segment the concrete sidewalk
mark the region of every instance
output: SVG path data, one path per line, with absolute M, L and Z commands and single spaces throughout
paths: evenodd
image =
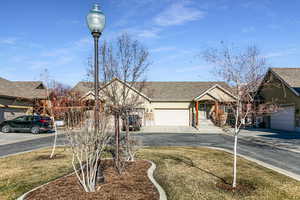
M 150 126 L 146 127 L 142 127 L 141 131 L 138 133 L 199 133 L 199 132 L 196 128 L 188 126 Z

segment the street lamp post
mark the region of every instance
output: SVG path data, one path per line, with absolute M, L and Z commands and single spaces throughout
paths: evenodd
M 95 122 L 94 124 L 95 132 L 96 134 L 99 128 L 99 113 L 100 109 L 99 100 L 99 69 L 98 56 L 99 58 L 98 51 L 99 46 L 98 48 L 99 39 L 105 26 L 105 16 L 100 9 L 100 7 L 98 4 L 94 4 L 92 8 L 87 16 L 87 24 L 90 31 L 94 39 L 94 85 L 95 101 L 95 105 L 94 118 Z

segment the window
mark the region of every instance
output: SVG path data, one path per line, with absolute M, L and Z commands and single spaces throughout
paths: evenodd
M 26 119 L 28 121 L 33 121 L 33 116 L 27 116 Z
M 20 116 L 22 117 L 18 117 L 14 120 L 17 121 L 26 121 L 26 116 Z

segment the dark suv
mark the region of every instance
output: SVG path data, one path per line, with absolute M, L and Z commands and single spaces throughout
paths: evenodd
M 140 131 L 142 122 L 141 121 L 141 117 L 138 115 L 129 115 L 128 119 L 129 125 L 129 131 Z M 123 125 L 122 130 L 124 131 L 126 130 L 125 123 L 123 123 Z
M 12 120 L 8 120 L 4 121 L 0 124 L 0 130 L 4 133 L 8 133 L 14 131 L 29 131 L 34 134 L 37 134 L 41 132 L 47 132 L 52 130 L 52 121 L 50 117 L 41 116 L 33 115 L 24 115 L 26 116 L 21 116 L 16 118 Z

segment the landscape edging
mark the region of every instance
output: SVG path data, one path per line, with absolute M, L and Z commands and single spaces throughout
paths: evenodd
M 76 172 L 72 172 L 72 173 L 66 175 L 55 179 L 56 180 L 53 180 L 39 186 L 34 188 L 31 190 L 25 193 L 21 196 L 16 199 L 17 200 L 25 200 L 25 199 L 29 193 L 30 193 L 49 184 L 53 182 L 58 179 L 63 178 L 69 176 L 70 176 Z
M 153 184 L 156 188 L 159 193 L 159 200 L 167 200 L 167 198 L 166 194 L 164 190 L 158 183 L 155 179 L 153 175 L 156 168 L 156 164 L 153 162 L 148 160 L 144 160 L 146 161 L 150 163 L 151 163 L 151 167 L 148 169 L 147 173 L 148 177 Z
M 167 197 L 165 192 L 163 188 L 158 184 L 156 180 L 155 180 L 153 175 L 156 168 L 156 164 L 153 162 L 148 160 L 144 160 L 151 164 L 151 167 L 148 169 L 147 174 L 148 177 L 155 187 L 159 193 L 159 200 L 167 200 Z M 53 182 L 59 178 L 56 179 L 51 181 L 50 181 L 47 183 L 41 185 L 25 193 L 21 196 L 16 199 L 17 200 L 25 200 L 25 199 L 29 193 L 30 193 Z M 75 173 L 73 172 L 70 174 L 68 174 L 64 176 L 60 177 L 61 178 L 69 176 Z

